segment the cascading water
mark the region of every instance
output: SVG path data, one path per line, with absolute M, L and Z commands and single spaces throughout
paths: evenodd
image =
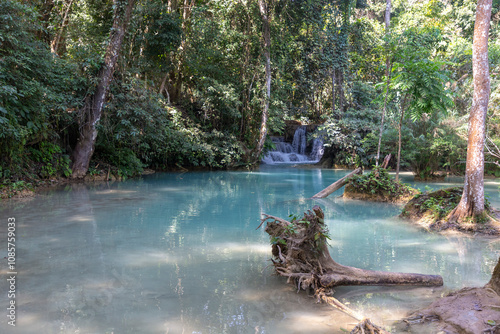
M 299 126 L 295 132 L 292 144 L 294 151 L 302 155 L 305 155 L 306 145 L 307 147 L 306 134 L 306 126 Z
M 307 150 L 307 130 L 306 126 L 299 126 L 295 131 L 292 143 L 285 142 L 282 137 L 273 137 L 272 140 L 275 145 L 276 149 L 267 153 L 262 160 L 262 162 L 267 164 L 290 163 L 311 163 L 318 162 L 321 158 L 323 154 L 323 141 L 319 138 L 314 138 L 312 145 L 312 149 L 309 153 Z
M 313 141 L 313 147 L 311 152 L 310 157 L 313 161 L 319 161 L 322 157 L 324 153 L 324 144 L 322 139 L 320 138 L 315 138 Z

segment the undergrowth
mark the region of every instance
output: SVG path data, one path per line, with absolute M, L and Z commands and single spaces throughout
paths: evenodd
M 416 190 L 409 185 L 401 182 L 401 181 L 396 182 L 393 178 L 391 178 L 386 169 L 379 167 L 375 167 L 370 173 L 361 175 L 355 175 L 349 179 L 348 185 L 351 190 L 359 193 L 363 193 L 375 195 L 381 195 L 391 197 L 395 197 L 412 195 L 416 193 Z

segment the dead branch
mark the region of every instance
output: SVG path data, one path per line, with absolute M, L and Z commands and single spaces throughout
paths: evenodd
M 332 193 L 344 186 L 348 181 L 348 179 L 356 174 L 362 174 L 362 169 L 360 168 L 355 169 L 355 170 L 344 177 L 331 184 L 331 185 L 314 195 L 312 198 L 324 198 L 328 196 Z

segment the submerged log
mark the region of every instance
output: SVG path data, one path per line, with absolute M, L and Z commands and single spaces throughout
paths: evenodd
M 362 173 L 362 169 L 360 168 L 355 169 L 355 170 L 344 177 L 331 184 L 331 185 L 314 195 L 312 198 L 324 198 L 328 196 L 332 193 L 344 186 L 346 184 L 347 184 L 349 178 L 356 174 L 360 174 Z
M 273 259 L 272 260 L 276 271 L 279 275 L 288 277 L 289 282 L 293 282 L 299 290 L 306 290 L 331 289 L 337 286 L 348 285 L 402 285 L 439 286 L 443 285 L 443 278 L 438 275 L 428 275 L 412 273 L 404 273 L 376 271 L 341 265 L 332 259 L 329 252 L 327 243 L 328 233 L 327 228 L 324 223 L 324 214 L 319 206 L 315 206 L 299 220 L 288 221 L 266 214 L 261 223 L 267 222 L 265 230 L 271 237 Z

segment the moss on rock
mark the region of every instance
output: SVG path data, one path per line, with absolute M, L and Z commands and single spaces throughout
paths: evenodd
M 400 203 L 409 201 L 419 191 L 406 184 L 393 180 L 386 170 L 382 168 L 376 168 L 368 174 L 356 175 L 349 179 L 348 183 L 345 187 L 344 194 L 345 198 L 374 201 Z
M 450 222 L 446 219 L 450 213 L 460 202 L 463 190 L 463 187 L 453 187 L 451 188 L 441 189 L 433 192 L 418 194 L 405 205 L 400 217 L 413 221 L 427 229 L 436 231 L 451 230 L 455 230 L 463 232 L 468 232 L 495 235 L 500 234 L 500 226 L 497 221 L 489 216 L 491 214 L 496 215 L 486 200 L 486 214 L 481 218 L 472 219 L 468 221 L 458 223 L 456 222 Z

